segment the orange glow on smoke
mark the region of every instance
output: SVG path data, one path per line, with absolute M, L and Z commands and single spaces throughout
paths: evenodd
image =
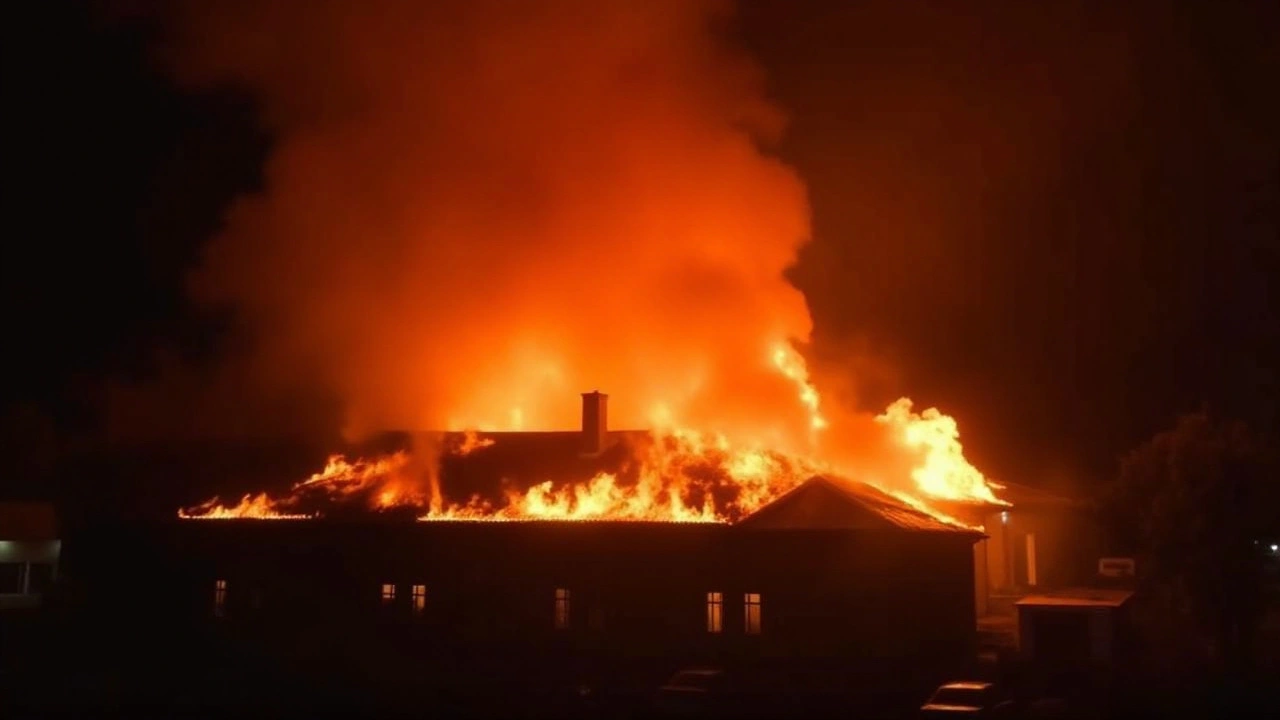
M 175 77 L 196 88 L 232 83 L 253 94 L 273 141 L 261 192 L 236 202 L 203 258 L 192 288 L 197 301 L 234 310 L 253 339 L 251 355 L 219 382 L 193 382 L 195 399 L 178 401 L 181 422 L 245 428 L 297 394 L 340 399 L 349 438 L 389 429 L 468 432 L 450 446 L 367 460 L 333 457 L 324 469 L 279 495 L 251 495 L 225 504 L 216 498 L 180 515 L 207 518 L 312 516 L 337 501 L 376 509 L 411 508 L 427 519 L 619 519 L 733 522 L 818 472 L 870 483 L 920 508 L 935 500 L 993 502 L 993 486 L 963 458 L 952 418 L 899 401 L 880 415 L 841 405 L 803 354 L 814 329 L 806 298 L 786 277 L 812 233 L 806 187 L 796 172 L 771 153 L 785 130 L 785 114 L 769 100 L 762 69 L 719 31 L 730 4 L 714 0 L 569 0 L 553 3 L 383 0 L 376 11 L 353 13 L 342 3 L 307 3 L 306 22 L 270 3 L 179 3 L 168 38 Z M 653 431 L 615 474 L 551 479 L 482 499 L 442 478 L 443 459 L 497 451 L 484 431 L 578 429 L 577 393 L 594 388 L 610 393 L 609 426 Z M 140 419 L 114 424 L 163 428 L 141 397 L 111 405 Z

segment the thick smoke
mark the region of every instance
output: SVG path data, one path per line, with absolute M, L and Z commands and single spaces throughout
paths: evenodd
M 781 113 L 767 101 L 760 71 L 717 32 L 731 9 L 719 2 L 638 0 L 521 2 L 464 0 L 452 3 L 386 2 L 209 3 L 187 6 L 173 25 L 168 57 L 180 81 L 195 89 L 230 83 L 252 91 L 277 142 L 265 168 L 266 189 L 235 204 L 192 285 L 201 302 L 234 307 L 252 330 L 260 372 L 271 383 L 311 379 L 343 400 L 352 433 L 382 428 L 573 428 L 578 423 L 578 392 L 597 389 L 610 393 L 613 427 L 647 427 L 656 410 L 705 429 L 778 438 L 808 426 L 794 386 L 770 362 L 777 341 L 807 342 L 811 327 L 805 299 L 783 276 L 810 232 L 805 190 L 794 172 L 767 153 L 783 128 Z

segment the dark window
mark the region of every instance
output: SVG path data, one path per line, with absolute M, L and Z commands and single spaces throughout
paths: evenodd
M 214 596 L 214 614 L 219 617 L 224 616 L 226 612 L 227 590 L 227 581 L 224 579 L 219 579 L 215 581 Z
M 25 563 L 0 563 L 0 594 L 15 594 L 22 593 L 23 589 L 23 582 L 25 571 Z
M 28 580 L 29 592 L 41 594 L 50 591 L 52 587 L 54 575 L 54 566 L 50 563 L 33 563 L 29 565 L 28 574 Z
M 570 624 L 570 590 L 563 588 L 557 588 L 555 591 L 555 611 L 554 622 L 556 630 L 564 630 L 569 628 Z

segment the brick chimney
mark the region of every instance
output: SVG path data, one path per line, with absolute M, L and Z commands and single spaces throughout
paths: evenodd
M 607 428 L 607 395 L 596 391 L 582 394 L 582 429 L 583 453 L 592 455 L 598 454 L 605 449 Z

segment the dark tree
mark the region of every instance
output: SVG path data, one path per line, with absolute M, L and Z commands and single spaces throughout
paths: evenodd
M 1258 540 L 1273 536 L 1280 524 L 1280 499 L 1275 450 L 1242 423 L 1223 421 L 1201 413 L 1182 416 L 1173 429 L 1160 433 L 1124 457 L 1106 504 L 1116 542 L 1134 552 L 1138 559 L 1140 588 L 1150 601 L 1147 606 L 1168 622 L 1163 626 L 1183 641 L 1194 639 L 1210 658 L 1234 670 L 1248 665 L 1252 657 L 1252 643 L 1265 609 L 1262 576 L 1267 547 Z

